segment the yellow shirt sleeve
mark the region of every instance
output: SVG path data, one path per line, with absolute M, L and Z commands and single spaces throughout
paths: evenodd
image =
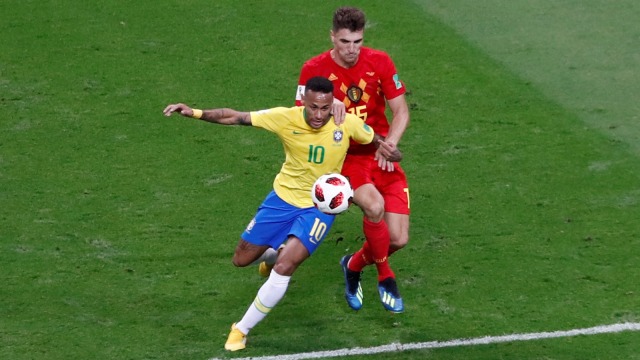
M 374 133 L 373 129 L 362 120 L 362 119 L 355 115 L 348 113 L 345 119 L 345 126 L 349 128 L 350 137 L 356 142 L 363 144 L 368 144 L 372 142 L 374 137 Z

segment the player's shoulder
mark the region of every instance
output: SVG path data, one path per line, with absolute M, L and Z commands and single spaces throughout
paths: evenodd
M 269 108 L 252 112 L 252 121 L 266 121 L 270 120 L 275 121 L 292 121 L 301 115 L 302 111 L 302 107 L 295 106 L 293 107 L 277 107 Z
M 323 64 L 327 62 L 327 60 L 331 58 L 330 55 L 330 50 L 329 50 L 312 57 L 312 58 L 308 59 L 304 64 L 303 67 L 315 67 Z
M 350 113 L 346 113 L 345 116 L 345 122 L 361 123 L 363 122 L 361 118 L 354 114 Z
M 295 113 L 295 112 L 300 110 L 300 107 L 296 106 L 290 107 L 279 106 L 277 107 L 270 108 L 259 110 L 254 111 L 254 113 L 259 114 L 263 114 L 282 113 Z
M 362 48 L 361 46 L 360 56 L 371 57 L 369 58 L 380 59 L 382 58 L 387 59 L 391 59 L 388 53 L 382 50 L 363 46 Z
M 361 47 L 359 64 L 361 71 L 374 71 L 384 78 L 388 78 L 392 76 L 396 73 L 395 69 L 395 65 L 392 59 L 385 51 L 371 48 Z
M 345 119 L 344 123 L 349 127 L 358 128 L 362 127 L 367 132 L 372 132 L 373 130 L 359 117 L 353 114 L 349 113 L 348 113 L 346 114 L 345 115 Z

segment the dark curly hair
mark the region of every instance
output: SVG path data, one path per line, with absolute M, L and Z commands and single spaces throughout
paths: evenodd
M 316 76 L 318 77 L 313 77 L 308 80 L 305 85 L 305 91 L 309 91 L 320 92 L 326 94 L 333 93 L 333 85 L 331 81 L 324 77 Z
M 333 18 L 333 31 L 337 32 L 342 29 L 346 29 L 353 32 L 363 30 L 366 22 L 366 18 L 364 12 L 358 8 L 352 7 L 339 7 L 335 12 Z

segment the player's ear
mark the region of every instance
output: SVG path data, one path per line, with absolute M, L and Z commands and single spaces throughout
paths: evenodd
M 305 104 L 305 96 L 306 95 L 302 94 L 300 100 L 302 105 L 304 106 Z

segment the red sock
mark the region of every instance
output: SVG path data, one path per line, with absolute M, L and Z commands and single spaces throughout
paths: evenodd
M 363 246 L 362 252 L 364 256 L 359 254 L 361 259 L 369 259 L 376 264 L 378 275 L 378 282 L 390 277 L 396 278 L 389 265 L 387 255 L 389 250 L 390 238 L 388 228 L 386 222 L 383 220 L 376 223 L 369 221 L 366 217 L 363 220 L 363 230 L 368 246 Z
M 348 268 L 353 271 L 361 271 L 365 266 L 375 263 L 371 258 L 371 253 L 369 247 L 368 242 L 365 242 L 362 248 L 355 253 L 354 254 L 348 265 Z M 389 246 L 387 257 L 391 257 L 391 255 L 401 249 Z
M 348 264 L 348 269 L 354 271 L 360 272 L 366 266 L 374 263 L 372 259 L 370 254 L 369 245 L 368 241 L 365 241 L 362 248 L 355 252 L 350 260 Z

